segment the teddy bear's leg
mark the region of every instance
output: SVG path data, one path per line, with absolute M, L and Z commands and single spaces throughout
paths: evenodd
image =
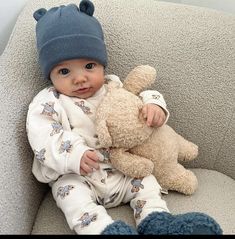
M 198 154 L 198 146 L 195 144 L 183 138 L 182 136 L 178 135 L 178 139 L 177 139 L 179 146 L 178 156 L 178 160 L 184 162 L 192 160 L 196 158 Z
M 117 169 L 122 172 L 126 175 L 134 178 L 139 178 L 147 176 L 151 174 L 153 170 L 154 164 L 153 166 L 153 162 L 146 158 L 135 155 L 125 151 L 124 149 L 111 149 L 110 152 L 110 160 L 113 166 Z
M 198 184 L 197 178 L 193 172 L 184 168 L 181 164 L 168 165 L 170 164 L 166 165 L 160 170 L 156 168 L 154 170 L 154 175 L 155 175 L 157 179 L 159 184 L 165 189 L 176 191 L 180 192 L 184 194 L 189 195 L 193 194 L 197 188 Z

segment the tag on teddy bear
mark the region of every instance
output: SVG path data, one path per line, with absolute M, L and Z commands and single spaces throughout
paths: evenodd
M 109 155 L 110 157 L 109 153 L 110 155 L 109 149 L 101 148 L 103 149 L 95 150 L 98 156 L 100 161 L 106 163 L 110 162 L 109 161 Z
M 162 194 L 166 194 L 167 195 L 168 194 L 168 190 L 163 188 L 162 187 L 160 191 Z

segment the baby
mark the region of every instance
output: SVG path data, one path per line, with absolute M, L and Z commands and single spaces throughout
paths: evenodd
M 107 161 L 101 161 L 101 152 L 96 149 L 97 141 L 95 129 L 95 119 L 96 109 L 106 93 L 106 80 L 113 80 L 122 83 L 116 75 L 105 75 L 105 68 L 107 64 L 107 54 L 101 25 L 93 15 L 95 6 L 89 0 L 82 0 L 78 8 L 75 4 L 51 8 L 50 10 L 40 9 L 34 13 L 34 17 L 37 21 L 36 29 L 37 47 L 39 55 L 39 61 L 44 77 L 50 80 L 53 85 L 44 89 L 37 94 L 29 106 L 27 118 L 27 130 L 29 142 L 35 154 L 32 171 L 39 182 L 47 183 L 51 186 L 53 195 L 58 207 L 62 210 L 71 229 L 80 234 L 174 234 L 173 223 L 180 235 L 184 233 L 179 230 L 183 225 L 187 230 L 187 234 L 196 234 L 202 232 L 216 234 L 221 230 L 214 220 L 201 213 L 191 213 L 173 216 L 169 211 L 165 202 L 161 197 L 161 188 L 153 175 L 138 179 L 126 176 L 116 169 Z M 158 127 L 166 123 L 169 115 L 163 96 L 158 92 L 159 99 L 149 99 L 148 91 L 141 92 L 145 104 L 141 113 L 145 116 L 147 125 Z M 107 213 L 106 208 L 114 207 L 129 202 L 133 210 L 137 228 L 136 229 L 120 220 L 114 221 Z M 211 227 L 196 222 L 206 218 L 211 221 Z

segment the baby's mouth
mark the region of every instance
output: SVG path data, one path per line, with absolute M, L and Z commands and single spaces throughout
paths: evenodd
M 84 88 L 80 88 L 74 91 L 74 92 L 81 93 L 85 93 L 89 91 L 90 89 L 90 87 L 82 87 Z

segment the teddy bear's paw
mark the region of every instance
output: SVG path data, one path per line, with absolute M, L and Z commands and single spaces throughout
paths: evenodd
M 198 156 L 198 146 L 191 142 L 188 142 L 186 147 L 182 150 L 180 151 L 182 152 L 179 152 L 178 160 L 180 161 L 187 162 L 185 161 L 190 161 L 194 159 Z
M 188 170 L 187 171 L 186 169 L 185 174 L 182 178 L 183 181 L 179 188 L 177 188 L 177 192 L 178 191 L 186 195 L 192 195 L 196 190 L 198 186 L 198 181 L 195 175 L 192 171 Z
M 159 175 L 155 178 L 158 178 L 158 181 L 162 187 L 162 188 L 170 190 L 175 191 L 182 193 L 186 195 L 192 195 L 196 190 L 198 186 L 198 181 L 195 175 L 192 171 L 186 169 L 181 165 L 179 164 L 175 166 L 175 172 L 173 171 L 169 171 L 173 174 L 169 177 L 163 177 Z

